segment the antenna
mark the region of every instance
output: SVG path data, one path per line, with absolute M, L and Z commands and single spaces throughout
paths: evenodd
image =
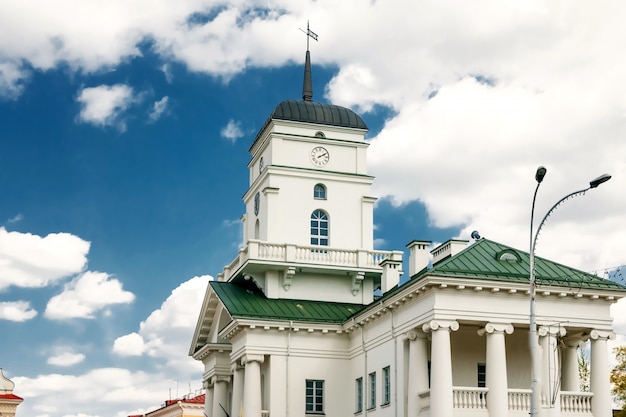
M 318 35 L 314 32 L 310 30 L 309 26 L 309 22 L 307 19 L 307 30 L 305 31 L 302 29 L 300 29 L 301 31 L 307 35 L 307 51 L 309 51 L 309 38 L 313 38 L 316 41 L 318 41 Z

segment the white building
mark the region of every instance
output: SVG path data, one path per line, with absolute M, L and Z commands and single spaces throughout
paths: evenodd
M 373 178 L 367 174 L 365 133 L 368 129 L 362 119 L 349 109 L 311 101 L 310 62 L 307 51 L 303 101 L 285 100 L 277 106 L 251 145 L 250 186 L 243 198 L 245 203 L 243 248 L 207 290 L 189 353 L 204 364 L 205 413 L 208 417 L 247 416 L 297 417 L 311 415 L 392 417 L 483 417 L 525 417 L 529 411 L 531 377 L 529 338 L 529 254 L 483 238 L 470 245 L 465 241 L 451 240 L 432 250 L 428 241 L 414 241 L 409 244 L 409 281 L 399 286 L 403 252 L 376 251 L 373 247 L 373 208 L 376 198 L 369 195 Z M 537 258 L 536 274 L 541 290 L 537 296 L 537 318 L 542 356 L 542 415 L 611 417 L 607 340 L 613 336 L 609 306 L 626 294 L 626 287 L 547 260 Z M 579 392 L 577 345 L 591 339 L 591 392 Z M 374 297 L 377 288 L 383 296 Z

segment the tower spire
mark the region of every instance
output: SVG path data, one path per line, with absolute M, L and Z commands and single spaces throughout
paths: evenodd
M 306 32 L 302 31 L 307 35 L 307 47 L 305 61 L 304 77 L 303 84 L 302 99 L 305 101 L 312 101 L 313 94 L 312 87 L 311 67 L 310 58 L 309 42 L 309 38 L 312 38 L 317 41 L 319 36 L 314 32 L 310 30 L 309 26 L 309 22 L 307 20 L 307 28 Z

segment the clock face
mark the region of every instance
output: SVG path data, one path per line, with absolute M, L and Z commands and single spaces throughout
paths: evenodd
M 319 146 L 312 149 L 310 157 L 313 164 L 317 166 L 323 166 L 327 164 L 329 160 L 329 152 L 323 147 Z
M 254 200 L 254 211 L 255 215 L 258 215 L 260 202 L 260 194 L 258 191 L 255 195 Z

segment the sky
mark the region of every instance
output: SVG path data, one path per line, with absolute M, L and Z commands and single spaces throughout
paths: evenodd
M 166 400 L 201 390 L 202 365 L 187 355 L 207 282 L 235 257 L 241 243 L 242 196 L 248 187 L 248 149 L 261 126 L 280 100 L 301 98 L 307 20 L 319 38 L 311 42 L 314 100 L 349 107 L 361 114 L 369 128 L 368 172 L 376 177 L 372 192 L 379 199 L 374 210 L 376 249 L 401 250 L 414 238 L 442 242 L 451 238 L 469 239 L 474 229 L 482 236 L 526 251 L 529 246 L 530 210 L 538 165 L 548 170 L 538 194 L 535 217 L 538 221 L 564 194 L 586 188 L 590 180 L 604 173 L 613 175 L 610 181 L 561 205 L 543 226 L 536 254 L 602 276 L 616 269 L 626 275 L 626 81 L 626 2 L 563 1 L 287 0 L 180 1 L 154 0 L 2 0 L 0 12 L 0 368 L 16 385 L 14 393 L 25 398 L 17 415 L 40 417 L 121 417 L 153 410 Z M 610 345 L 626 344 L 626 302 L 625 298 L 612 307 L 617 338 Z

